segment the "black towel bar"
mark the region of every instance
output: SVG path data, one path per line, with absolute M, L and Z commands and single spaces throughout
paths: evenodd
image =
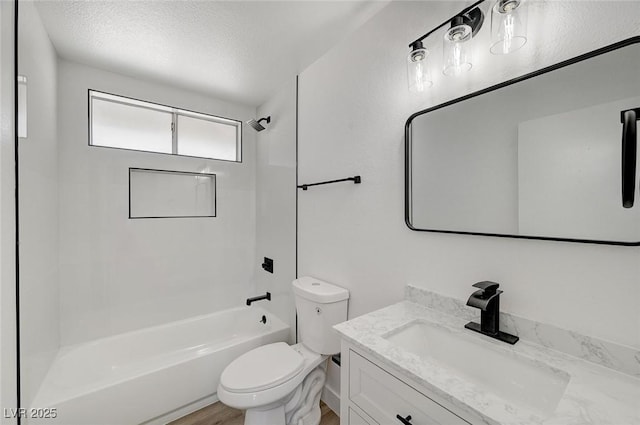
M 315 183 L 307 184 L 303 184 L 296 187 L 300 188 L 306 191 L 309 187 L 314 186 L 329 184 L 348 181 L 353 181 L 355 185 L 356 184 L 360 184 L 361 182 L 361 177 L 358 175 L 355 176 L 342 179 L 327 181 Z

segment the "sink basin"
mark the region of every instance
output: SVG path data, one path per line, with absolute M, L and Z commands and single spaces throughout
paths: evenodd
M 533 413 L 543 417 L 549 416 L 555 411 L 571 376 L 566 372 L 501 349 L 479 339 L 484 337 L 477 335 L 468 335 L 465 331 L 455 332 L 445 327 L 422 321 L 417 321 L 388 334 L 383 338 L 411 353 L 425 358 L 476 386 L 478 390 L 495 394 L 510 403 L 529 410 Z

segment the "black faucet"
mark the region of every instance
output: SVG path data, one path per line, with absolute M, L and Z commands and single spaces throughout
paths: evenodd
M 270 292 L 266 292 L 266 294 L 265 295 L 253 297 L 246 300 L 246 305 L 249 306 L 254 302 L 256 301 L 263 300 L 265 299 L 270 301 L 271 300 L 271 296 Z
M 519 337 L 500 331 L 499 327 L 500 301 L 500 295 L 504 291 L 498 290 L 499 284 L 491 281 L 483 281 L 473 284 L 474 287 L 480 288 L 471 295 L 467 301 L 467 305 L 481 310 L 480 324 L 474 322 L 470 322 L 465 325 L 465 328 L 481 333 L 488 336 L 514 345 L 519 339 Z

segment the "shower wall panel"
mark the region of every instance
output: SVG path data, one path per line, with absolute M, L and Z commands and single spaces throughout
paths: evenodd
M 66 345 L 238 306 L 251 294 L 255 245 L 255 132 L 243 131 L 243 163 L 88 146 L 88 90 L 92 89 L 200 112 L 242 120 L 255 117 L 255 108 L 216 100 L 202 94 L 108 72 L 59 59 L 58 93 L 59 97 L 60 227 L 61 343 Z M 129 219 L 128 179 L 130 168 L 136 168 L 216 174 L 217 217 Z

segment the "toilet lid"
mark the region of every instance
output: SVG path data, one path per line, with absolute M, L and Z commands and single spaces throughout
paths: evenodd
M 243 354 L 226 367 L 221 376 L 220 383 L 227 390 L 233 392 L 251 392 L 263 390 L 274 387 L 289 380 L 301 372 L 304 364 L 304 357 L 284 342 L 279 342 L 259 347 Z

